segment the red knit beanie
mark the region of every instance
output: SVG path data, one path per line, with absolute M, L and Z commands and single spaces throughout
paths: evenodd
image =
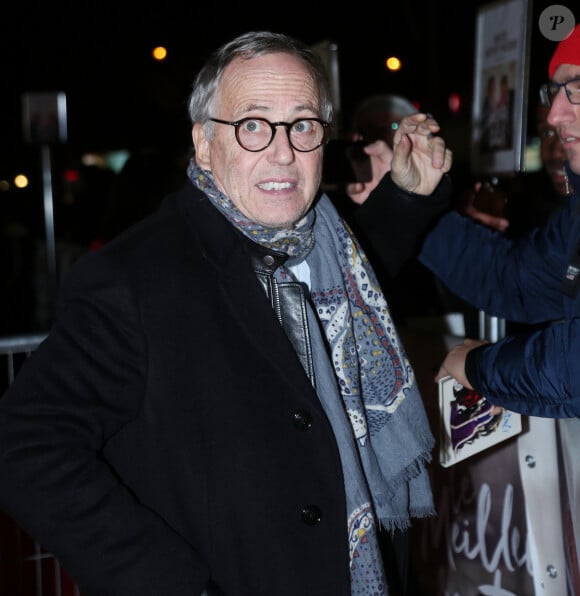
M 552 78 L 557 67 L 564 64 L 580 65 L 580 22 L 572 31 L 570 35 L 559 43 L 553 55 L 549 64 L 549 77 Z

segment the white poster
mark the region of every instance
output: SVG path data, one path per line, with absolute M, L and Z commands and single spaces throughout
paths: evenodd
M 476 26 L 476 49 L 473 106 L 472 115 L 472 169 L 475 173 L 493 175 L 515 173 L 523 168 L 526 128 L 527 108 L 530 11 L 527 0 L 508 0 L 487 5 L 479 9 Z

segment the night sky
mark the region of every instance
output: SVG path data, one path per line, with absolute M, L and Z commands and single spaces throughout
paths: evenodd
M 80 150 L 113 148 L 173 143 L 188 145 L 190 136 L 185 103 L 194 74 L 210 51 L 236 34 L 253 29 L 270 29 L 289 33 L 313 44 L 327 39 L 338 45 L 343 113 L 345 120 L 357 100 L 371 93 L 389 91 L 407 95 L 444 122 L 448 116 L 447 97 L 452 90 L 461 93 L 464 108 L 456 118 L 468 127 L 473 79 L 475 17 L 480 3 L 467 0 L 442 2 L 409 0 L 383 3 L 355 2 L 353 8 L 339 9 L 337 4 L 272 4 L 267 8 L 239 2 L 236 9 L 222 3 L 185 3 L 166 0 L 155 7 L 117 3 L 46 2 L 37 4 L 11 2 L 12 7 L 4 8 L 0 26 L 0 77 L 0 166 L 8 162 L 22 143 L 21 102 L 22 93 L 64 91 L 67 97 L 69 143 Z M 541 78 L 532 77 L 532 86 L 540 83 L 546 73 L 546 46 L 550 52 L 553 45 L 539 39 L 532 48 Z M 404 71 L 390 74 L 383 67 L 383 59 L 392 54 L 402 57 Z M 150 56 L 151 49 L 159 43 L 168 47 L 170 53 L 165 63 L 155 63 Z
M 112 199 L 112 170 L 84 163 L 80 157 L 87 154 L 109 155 L 120 150 L 148 163 L 146 176 L 140 171 L 123 197 L 124 211 L 116 226 L 140 218 L 149 205 L 146 195 L 158 200 L 177 183 L 166 179 L 163 164 L 178 165 L 181 180 L 186 168 L 181 162 L 191 148 L 191 130 L 185 104 L 195 75 L 210 52 L 241 32 L 265 29 L 291 34 L 312 45 L 326 41 L 335 43 L 338 51 L 342 113 L 338 121 L 346 125 L 356 103 L 370 94 L 390 92 L 407 96 L 440 121 L 442 135 L 454 152 L 453 176 L 469 173 L 470 124 L 474 67 L 476 18 L 479 8 L 488 4 L 469 0 L 400 0 L 382 3 L 358 1 L 344 8 L 341 3 L 269 3 L 268 8 L 250 3 L 200 3 L 166 0 L 156 6 L 123 2 L 79 2 L 6 0 L 0 7 L 0 243 L 0 267 L 5 285 L 0 288 L 0 333 L 18 333 L 44 325 L 35 302 L 39 262 L 34 251 L 46 243 L 47 216 L 44 178 L 46 155 L 50 154 L 55 233 L 59 241 L 83 247 L 102 237 Z M 22 121 L 22 95 L 55 92 L 66 93 L 68 142 L 51 146 L 48 152 L 24 141 Z M 545 6 L 535 2 L 530 55 L 530 105 L 535 105 L 538 87 L 546 78 L 548 60 L 555 46 L 540 35 L 536 18 Z M 397 73 L 388 73 L 383 60 L 392 54 L 402 59 L 403 69 Z M 151 51 L 157 44 L 168 47 L 168 59 L 162 63 L 153 62 Z M 454 116 L 448 110 L 449 93 L 459 93 L 463 106 Z M 18 191 L 11 182 L 21 171 L 27 175 L 29 185 Z M 532 108 L 527 128 L 535 129 Z

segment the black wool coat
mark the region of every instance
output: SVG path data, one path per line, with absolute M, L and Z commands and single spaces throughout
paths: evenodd
M 0 506 L 57 558 L 87 596 L 191 596 L 200 594 L 210 580 L 226 596 L 348 596 L 350 590 L 344 480 L 336 441 L 321 404 L 253 272 L 243 239 L 189 181 L 180 192 L 168 197 L 157 212 L 99 250 L 79 260 L 62 286 L 57 320 L 47 339 L 25 364 L 0 403 Z M 366 208 L 376 226 L 376 216 L 388 217 L 402 204 L 420 231 L 446 201 L 434 198 L 419 216 L 407 208 L 413 200 L 386 179 L 375 194 L 391 196 L 391 204 L 371 197 Z M 402 259 L 410 243 L 397 240 L 396 233 L 388 237 Z

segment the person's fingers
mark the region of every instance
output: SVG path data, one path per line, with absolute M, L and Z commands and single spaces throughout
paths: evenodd
M 467 347 L 477 347 L 486 344 L 490 343 L 489 340 L 483 340 L 477 339 L 467 338 L 463 340 L 462 345 L 466 346 Z
M 352 201 L 357 204 L 363 204 L 368 196 L 368 192 L 364 192 L 367 190 L 365 183 L 356 182 L 347 184 L 345 189 L 347 194 Z
M 490 228 L 503 232 L 509 227 L 509 221 L 505 218 L 495 216 L 479 210 L 472 205 L 467 205 L 464 209 L 464 214 L 476 221 Z
M 398 151 L 395 151 L 393 159 L 398 158 L 398 160 L 402 159 L 406 160 L 412 149 L 412 144 L 407 134 L 403 134 L 405 135 L 400 135 L 398 140 L 395 144 L 395 149 Z
M 452 166 L 453 162 L 453 152 L 450 148 L 446 148 L 445 153 L 444 163 L 443 164 L 442 171 L 446 173 L 449 172 Z
M 374 141 L 369 143 L 364 146 L 364 151 L 370 155 L 380 154 L 380 153 L 385 151 L 385 150 L 389 149 L 388 145 L 383 139 L 378 139 Z
M 431 116 L 429 116 L 425 122 L 424 125 L 432 134 L 437 134 L 440 130 L 440 126 L 438 122 Z
M 409 134 L 416 134 L 424 136 L 431 137 L 440 131 L 440 124 L 430 115 L 423 113 L 417 113 L 402 118 L 399 123 L 394 125 L 397 127 L 394 136 L 394 143 L 395 145 L 399 143 L 402 136 Z
M 448 167 L 451 167 L 451 153 L 447 149 L 444 140 L 439 137 L 432 137 L 429 141 L 431 152 L 431 162 L 433 167 L 440 169 L 444 167 L 447 161 Z
M 396 131 L 393 138 L 393 141 L 396 146 L 404 135 L 416 133 L 425 135 L 426 136 L 432 132 L 430 127 L 426 123 L 427 119 L 427 115 L 423 113 L 416 113 L 402 118 L 396 125 Z
M 412 150 L 412 144 L 407 135 L 402 135 L 395 148 L 391 164 L 391 175 L 393 180 L 397 185 L 406 190 L 411 190 L 409 187 L 409 181 L 405 179 L 409 177 L 409 156 Z

